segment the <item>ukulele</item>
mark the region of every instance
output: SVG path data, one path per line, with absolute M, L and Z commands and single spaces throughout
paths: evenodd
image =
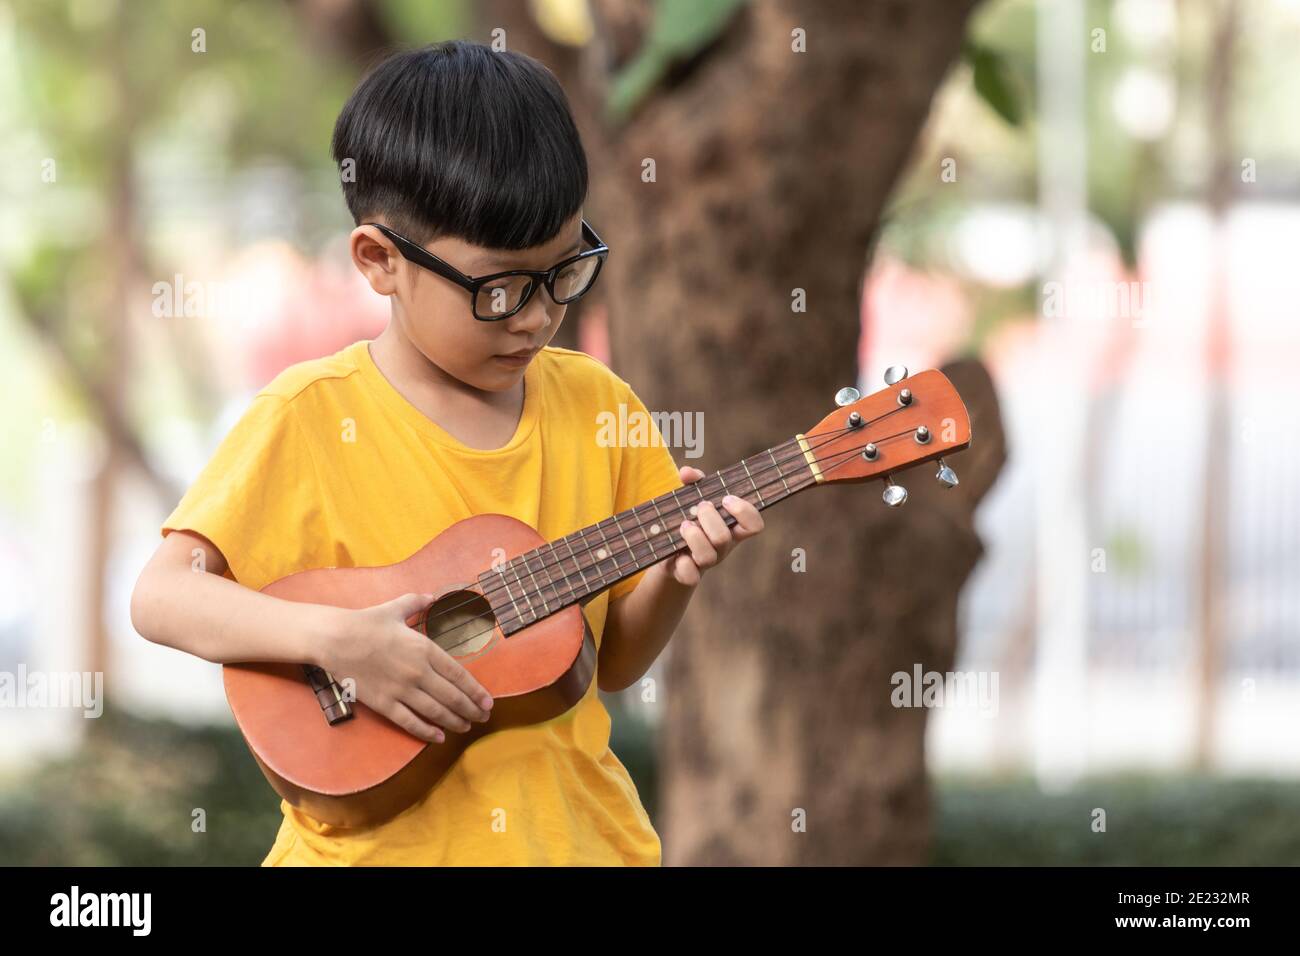
M 502 729 L 538 723 L 560 716 L 585 696 L 596 669 L 596 647 L 580 606 L 623 579 L 688 548 L 677 528 L 699 502 L 732 493 L 763 509 L 805 489 L 834 482 L 863 482 L 884 477 L 884 503 L 902 505 L 908 493 L 892 479 L 895 472 L 937 458 L 939 483 L 952 488 L 958 478 L 941 456 L 968 446 L 971 439 L 967 409 L 946 376 L 932 369 L 908 378 L 905 367 L 886 371 L 886 388 L 864 398 L 851 386 L 836 393 L 837 408 L 812 429 L 706 477 L 548 543 L 524 522 L 498 514 L 477 515 L 454 523 L 405 560 L 389 566 L 303 570 L 269 584 L 261 590 L 278 598 L 357 609 L 372 606 L 409 592 L 436 594 L 433 604 L 406 622 L 452 655 L 494 698 L 489 719 L 436 744 L 414 737 L 355 698 L 345 678 L 311 665 L 257 662 L 223 666 L 226 695 L 241 733 L 271 786 L 292 805 L 321 822 L 343 827 L 371 826 L 386 821 L 422 800 L 475 739 Z M 719 508 L 728 527 L 736 519 Z

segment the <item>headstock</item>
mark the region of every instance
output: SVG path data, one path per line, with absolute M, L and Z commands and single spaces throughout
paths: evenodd
M 933 369 L 909 377 L 906 367 L 891 366 L 885 373 L 887 388 L 862 398 L 856 388 L 843 388 L 835 395 L 838 408 L 802 436 L 806 453 L 812 457 L 819 482 L 861 482 L 883 477 L 887 483 L 882 499 L 891 506 L 899 506 L 907 500 L 907 491 L 892 481 L 895 473 L 924 462 L 940 459 L 936 479 L 947 488 L 959 483 L 956 474 L 941 460 L 943 455 L 966 448 L 971 440 L 969 417 L 963 402 L 946 376 Z

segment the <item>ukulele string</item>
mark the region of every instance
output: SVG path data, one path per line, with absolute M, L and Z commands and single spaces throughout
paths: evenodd
M 500 618 L 496 618 L 494 613 L 490 612 L 476 615 L 442 633 L 447 634 L 461 627 L 466 627 L 478 620 L 493 618 L 494 623 L 485 628 L 470 635 L 450 646 L 451 650 L 492 631 L 495 627 L 510 620 L 510 615 L 504 615 Z M 828 473 L 854 459 L 859 452 L 871 441 L 850 449 L 837 451 L 833 454 L 842 456 L 840 460 L 822 468 L 822 473 Z M 875 444 L 914 434 L 914 430 L 909 429 L 902 432 L 876 439 Z M 672 552 L 656 559 L 658 562 L 687 549 L 680 546 Z M 723 518 L 729 527 L 737 520 L 729 514 Z M 572 575 L 566 575 L 565 581 Z M 693 484 L 702 483 L 703 479 Z
M 753 475 L 745 475 L 756 485 L 755 492 L 761 501 L 763 490 L 785 481 L 785 473 L 780 466 L 792 461 L 802 460 L 807 456 L 796 438 L 792 438 L 774 447 L 771 451 L 789 448 L 795 453 L 779 459 L 774 454 L 768 455 L 773 459 L 773 464 L 765 464 L 756 472 L 760 478 L 769 474 L 775 469 L 778 476 L 772 480 L 765 480 L 762 486 L 753 481 Z M 809 451 L 818 449 L 835 441 L 845 434 L 873 425 L 902 410 L 907 406 L 898 406 L 872 419 L 862 422 L 856 426 L 847 426 L 816 434 L 812 437 L 819 440 L 815 443 L 809 440 Z M 552 547 L 552 542 L 517 556 L 507 563 L 523 560 L 524 570 L 532 576 L 538 573 L 545 573 L 548 581 L 559 597 L 561 590 L 550 575 L 550 569 L 562 568 L 564 559 L 547 562 L 544 558 L 539 568 L 535 571 L 528 566 L 530 556 L 538 554 L 545 548 Z M 698 481 L 684 486 L 671 494 L 676 505 L 676 496 L 687 489 L 699 489 L 717 478 L 721 486 L 721 490 L 726 491 L 725 484 L 722 477 L 724 469 L 706 476 Z M 644 525 L 642 518 L 649 518 L 651 511 L 659 518 L 657 506 L 651 500 L 628 510 L 632 515 L 637 516 L 639 522 Z M 607 541 L 594 543 L 586 542 L 585 535 L 578 552 L 573 552 L 570 545 L 571 557 L 576 560 L 580 554 L 585 556 L 607 544 Z M 484 597 L 490 597 L 502 590 L 508 591 L 510 584 L 505 579 L 502 571 L 500 583 L 494 583 L 483 589 L 482 593 Z M 571 593 L 575 588 L 575 582 L 571 581 L 574 576 L 574 572 L 568 572 L 559 580 Z M 845 451 L 841 450 L 835 454 L 846 454 L 850 460 L 864 445 Z M 596 563 L 585 566 L 578 564 L 578 577 L 585 570 L 594 570 L 600 560 L 606 559 L 599 559 Z M 877 442 L 891 440 L 899 435 L 890 435 L 876 440 Z M 642 543 L 650 543 L 650 539 L 642 532 Z M 707 500 L 706 496 L 700 495 L 699 502 Z M 910 429 L 897 434 L 911 434 Z M 618 566 L 617 556 L 615 560 L 616 570 Z M 516 572 L 517 583 L 522 584 L 519 580 Z M 629 551 L 634 546 L 629 544 Z
M 828 473 L 853 459 L 867 444 L 871 444 L 871 442 L 866 442 L 861 445 L 839 450 L 833 454 L 841 456 L 837 462 L 832 459 L 833 463 L 825 466 L 822 469 L 823 473 Z M 453 631 L 459 628 L 468 626 L 478 620 L 492 618 L 494 621 L 494 625 L 508 623 L 511 619 L 510 613 L 503 613 L 500 618 L 496 617 L 495 612 L 491 612 L 477 614 L 467 619 L 463 622 L 440 633 L 449 634 Z M 813 448 L 819 448 L 834 441 L 837 438 L 846 432 L 861 429 L 861 424 L 858 429 L 850 428 L 845 428 L 830 432 L 821 433 L 816 436 L 819 439 L 826 437 L 826 441 L 821 441 L 816 445 L 810 445 L 810 450 Z M 449 646 L 453 649 L 471 641 L 485 633 L 489 632 L 493 628 L 490 627 L 485 630 L 476 632 Z M 913 430 L 909 429 L 901 432 L 875 439 L 875 443 L 879 443 L 895 439 L 902 436 L 914 434 Z M 443 616 L 458 608 L 474 602 L 478 598 L 475 597 L 456 605 L 437 614 L 429 616 L 434 618 Z M 563 576 L 559 581 L 569 587 L 571 594 L 575 586 L 570 580 L 574 575 L 570 573 Z M 799 452 L 781 460 L 783 462 L 794 461 L 804 456 L 801 448 Z M 774 485 L 784 477 L 784 473 L 780 473 L 776 480 L 767 481 L 759 487 L 764 488 Z M 683 486 L 693 488 L 703 484 L 713 477 L 722 474 L 718 472 L 689 486 Z M 661 557 L 656 557 L 656 562 L 663 560 L 685 549 L 680 547 L 671 552 Z M 723 517 L 729 528 L 735 521 L 735 517 L 728 514 Z M 549 572 L 547 575 L 552 587 L 556 590 L 557 596 L 560 594 L 560 589 L 550 577 Z M 897 410 L 892 410 L 890 412 L 880 416 L 871 423 L 878 421 Z M 759 474 L 763 474 L 771 471 L 772 466 L 768 466 Z M 485 589 L 483 595 L 485 596 L 493 592 L 494 589 Z M 559 566 L 561 562 L 554 562 L 551 567 Z M 544 564 L 540 570 L 544 571 L 548 568 Z M 592 548 L 586 548 L 586 553 L 590 553 Z M 512 599 L 512 608 L 516 605 Z M 501 586 L 508 589 L 508 584 Z M 789 441 L 796 442 L 796 438 Z M 522 616 L 516 611 L 517 616 Z M 644 539 L 648 543 L 650 539 Z M 653 554 L 653 544 L 651 554 Z M 703 497 L 699 500 L 705 500 Z M 779 448 L 783 446 L 776 446 Z
M 448 649 L 453 649 L 471 641 L 485 634 L 489 633 L 497 626 L 509 620 L 508 616 L 503 615 L 503 618 L 496 618 L 494 611 L 475 615 L 441 633 L 440 636 L 452 633 L 457 629 L 468 626 L 477 621 L 492 618 L 495 622 L 484 629 L 477 631 L 450 645 Z M 841 456 L 837 462 L 822 466 L 822 474 L 827 474 L 854 459 L 861 450 L 865 448 L 867 444 L 878 444 L 916 433 L 912 428 L 895 434 L 875 439 L 874 442 L 866 442 L 861 445 L 846 449 L 835 451 L 832 456 Z M 429 617 L 434 618 L 443 616 L 458 608 L 474 602 L 475 597 Z M 672 552 L 656 559 L 656 563 L 687 549 L 680 547 Z M 726 514 L 723 521 L 730 527 L 736 520 L 734 516 Z M 832 438 L 811 447 L 821 447 L 821 445 L 828 444 L 836 439 Z M 759 487 L 765 488 L 776 483 L 776 481 L 768 481 Z M 799 455 L 794 455 L 784 461 L 795 460 L 802 456 L 802 449 Z M 561 580 L 567 583 L 572 574 L 566 574 Z M 701 479 L 687 488 L 703 483 L 706 479 Z M 838 435 L 844 432 L 858 429 L 844 429 L 834 434 Z M 815 437 L 820 438 L 829 433 L 822 433 Z M 485 591 L 484 596 L 489 592 Z M 771 469 L 770 465 L 767 470 Z
M 776 469 L 777 477 L 773 480 L 766 480 L 754 490 L 761 500 L 763 490 L 785 480 L 785 474 L 780 465 L 806 458 L 805 452 L 796 437 L 776 445 L 770 452 L 789 448 L 794 454 L 777 459 L 776 455 L 769 455 L 773 460 L 772 464 L 765 464 L 758 468 L 757 477 L 764 477 Z M 904 406 L 899 406 L 872 419 L 863 422 L 856 426 L 847 426 L 821 433 L 811 437 L 821 440 L 816 443 L 809 441 L 809 451 L 818 449 L 836 440 L 844 434 L 878 423 L 891 415 L 903 410 Z M 548 562 L 544 558 L 540 567 L 535 571 L 528 566 L 530 556 L 539 554 L 543 549 L 554 546 L 552 542 L 518 555 L 508 563 L 523 560 L 525 572 L 531 574 L 546 572 L 548 579 L 555 585 L 549 574 L 549 569 L 562 567 L 564 559 Z M 721 483 L 722 490 L 726 492 L 725 483 L 722 479 L 723 469 L 706 476 L 671 493 L 675 503 L 677 494 L 689 489 L 699 489 L 716 479 Z M 644 524 L 643 518 L 648 518 L 652 510 L 659 518 L 655 499 L 640 504 L 624 513 L 635 515 L 640 523 Z M 584 537 L 579 549 L 569 556 L 575 559 L 580 555 L 589 555 L 609 542 L 587 542 Z M 502 577 L 501 583 L 494 583 L 483 589 L 484 597 L 496 594 L 499 590 L 508 590 L 511 584 Z M 572 590 L 573 586 L 568 580 L 574 576 L 571 571 L 560 580 Z M 593 570 L 596 564 L 584 566 L 579 565 L 579 570 Z M 848 452 L 851 458 L 863 445 Z M 648 543 L 649 539 L 643 534 L 642 542 Z M 699 502 L 707 500 L 706 496 L 700 495 Z M 885 436 L 881 441 L 897 436 Z M 753 482 L 753 475 L 745 476 Z
M 757 477 L 764 477 L 774 469 L 778 472 L 777 477 L 772 480 L 766 480 L 760 485 L 756 485 L 755 491 L 761 499 L 763 490 L 769 487 L 773 487 L 784 479 L 785 475 L 780 466 L 793 461 L 799 460 L 805 457 L 801 447 L 797 452 L 786 457 L 778 458 L 772 454 L 773 464 L 765 465 L 757 469 Z M 540 553 L 541 548 L 535 548 L 516 556 L 509 563 L 523 559 L 525 570 L 531 575 L 538 573 L 545 573 L 548 581 L 559 595 L 560 589 L 556 584 L 556 580 L 550 576 L 550 570 L 564 567 L 564 559 L 554 560 L 549 562 L 543 561 L 542 565 L 535 571 L 528 567 L 527 562 L 531 555 Z M 817 439 L 827 439 L 815 445 L 810 443 L 810 450 L 822 447 L 849 431 L 856 430 L 850 426 L 836 430 L 816 434 Z M 586 541 L 585 538 L 576 551 L 571 550 L 570 557 L 575 560 L 582 556 L 589 555 L 609 542 L 594 544 Z M 689 485 L 685 485 L 670 494 L 674 497 L 687 489 L 698 489 L 716 478 L 720 479 L 723 472 L 717 471 Z M 483 597 L 489 599 L 501 590 L 508 590 L 511 584 L 502 577 L 499 582 L 495 581 L 480 592 Z M 635 515 L 644 509 L 645 517 L 649 517 L 649 510 L 654 510 L 658 518 L 657 506 L 648 501 L 629 509 L 627 513 Z M 445 609 L 429 617 L 437 617 L 446 615 L 460 608 L 473 603 L 477 600 L 477 596 Z M 575 584 L 569 580 L 574 577 L 574 572 L 568 572 L 558 580 L 569 588 L 572 593 Z M 775 451 L 797 444 L 797 439 L 790 439 L 775 446 L 771 451 Z M 578 572 L 595 569 L 596 563 L 584 566 L 579 565 Z M 882 419 L 893 412 L 892 411 L 866 424 L 871 424 Z M 643 543 L 649 543 L 649 539 L 643 536 Z M 552 546 L 553 542 L 542 546 L 543 548 Z M 705 496 L 701 496 L 700 501 L 708 500 Z M 490 615 L 481 614 L 477 617 L 486 617 Z M 686 511 L 678 506 L 678 511 Z

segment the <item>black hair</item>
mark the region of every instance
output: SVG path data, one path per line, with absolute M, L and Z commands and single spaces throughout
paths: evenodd
M 340 168 L 344 198 L 357 224 L 382 216 L 389 226 L 420 243 L 446 235 L 492 249 L 520 250 L 550 241 L 583 206 L 588 188 L 587 160 L 565 95 L 555 76 L 540 62 L 519 52 L 498 52 L 480 43 L 452 40 L 389 56 L 367 73 L 342 109 L 334 128 L 331 154 Z M 343 163 L 351 159 L 354 177 L 347 176 Z

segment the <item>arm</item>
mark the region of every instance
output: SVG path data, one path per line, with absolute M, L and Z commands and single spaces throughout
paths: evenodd
M 322 605 L 293 603 L 256 592 L 222 576 L 229 566 L 221 552 L 203 537 L 178 530 L 166 536 L 142 572 L 131 596 L 130 610 L 133 626 L 146 639 L 216 663 L 272 661 L 299 661 L 323 667 L 324 636 L 336 632 L 340 609 Z M 194 569 L 194 550 L 203 552 L 201 570 Z
M 475 678 L 440 647 L 408 627 L 405 621 L 431 603 L 434 595 L 407 594 L 375 607 L 356 610 L 282 600 L 253 590 L 221 576 L 228 566 L 225 557 L 207 538 L 175 530 L 165 538 L 144 569 L 132 593 L 130 608 L 133 626 L 146 639 L 217 663 L 279 661 L 308 663 L 356 680 L 357 698 L 416 737 L 437 741 L 445 739 L 442 729 L 468 731 L 471 720 L 486 721 L 492 700 Z M 196 569 L 191 556 L 197 548 L 204 556 Z
M 713 502 L 705 502 L 698 510 L 695 521 L 684 521 L 680 532 L 689 549 L 650 567 L 635 590 L 610 603 L 598 658 L 598 687 L 607 692 L 623 690 L 641 678 L 666 646 L 679 623 L 704 571 L 724 559 L 735 543 L 761 533 L 765 524 L 756 507 L 743 499 L 727 495 L 721 503 L 737 520 L 736 526 L 729 529 Z M 686 466 L 678 471 L 683 482 L 691 483 L 704 477 L 705 472 Z
M 599 654 L 597 674 L 599 689 L 608 692 L 623 690 L 642 677 L 670 640 L 696 590 L 695 585 L 682 585 L 665 571 L 671 562 L 666 559 L 649 569 L 635 590 L 610 602 Z

